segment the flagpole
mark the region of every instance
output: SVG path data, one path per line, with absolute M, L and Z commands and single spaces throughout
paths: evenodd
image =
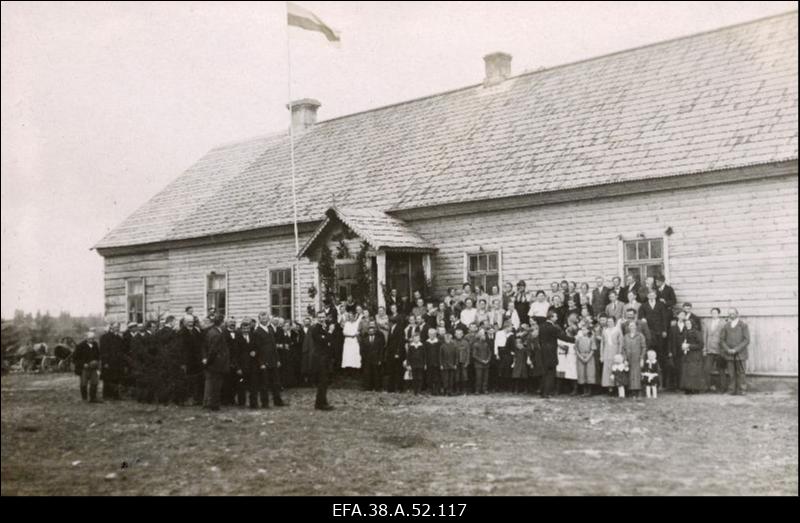
M 299 241 L 296 194 L 295 160 L 294 149 L 293 114 L 291 90 L 291 56 L 290 33 L 290 27 L 287 23 L 286 29 L 287 53 L 287 88 L 289 115 L 289 124 L 290 159 L 291 173 L 293 214 L 293 221 L 296 259 L 293 265 L 298 266 L 297 261 L 299 254 Z M 293 280 L 297 280 L 297 291 L 296 295 L 299 299 L 300 294 L 299 290 L 299 275 L 297 270 L 292 271 Z M 289 5 L 286 1 L 287 19 L 289 15 Z M 294 290 L 294 282 L 292 284 Z
M 297 257 L 299 254 L 299 245 L 298 224 L 297 213 L 296 190 L 295 165 L 294 145 L 293 118 L 291 90 L 291 62 L 290 39 L 289 27 L 287 24 L 287 77 L 288 79 L 287 84 L 289 115 L 290 124 L 289 129 L 290 153 L 292 192 L 294 223 L 295 251 Z M 287 17 L 288 15 L 288 3 L 287 5 Z

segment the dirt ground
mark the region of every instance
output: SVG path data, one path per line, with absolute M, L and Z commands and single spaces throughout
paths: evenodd
M 337 411 L 314 411 L 312 389 L 287 390 L 288 408 L 252 411 L 232 408 L 213 414 L 194 407 L 159 407 L 127 401 L 91 405 L 80 402 L 76 376 L 57 374 L 49 375 L 14 375 L 2 377 L 2 495 L 433 495 L 798 495 L 798 407 L 796 391 L 753 393 L 747 396 L 662 394 L 657 400 L 621 400 L 604 397 L 541 399 L 537 397 L 507 394 L 459 397 L 419 397 L 333 388 L 329 396 Z

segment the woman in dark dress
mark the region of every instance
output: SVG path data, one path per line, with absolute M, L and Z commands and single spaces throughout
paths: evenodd
M 704 370 L 703 343 L 702 335 L 699 331 L 695 329 L 693 324 L 690 320 L 686 320 L 682 311 L 677 322 L 679 329 L 676 349 L 682 351 L 681 366 L 681 373 L 680 386 L 688 395 L 706 390 L 705 374 Z

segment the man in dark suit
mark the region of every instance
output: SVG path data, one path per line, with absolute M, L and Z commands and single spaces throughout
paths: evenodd
M 198 406 L 203 404 L 204 390 L 204 381 L 202 361 L 203 341 L 202 333 L 197 325 L 194 316 L 188 315 L 184 317 L 183 324 L 178 334 L 180 348 L 182 356 L 182 371 L 184 375 L 184 385 L 178 388 L 184 390 L 192 397 L 194 405 Z
M 686 316 L 686 320 L 691 322 L 693 328 L 702 333 L 702 322 L 700 318 L 692 312 L 692 304 L 689 302 L 684 302 L 682 305 L 682 309 Z
M 80 378 L 80 389 L 82 400 L 87 400 L 92 403 L 100 403 L 97 397 L 98 381 L 99 383 L 98 372 L 100 365 L 100 350 L 99 345 L 95 339 L 95 334 L 92 330 L 87 333 L 87 338 L 77 345 L 73 354 L 73 361 L 75 372 Z
M 205 335 L 205 343 L 203 349 L 202 362 L 205 372 L 204 408 L 214 411 L 220 410 L 221 390 L 225 376 L 230 370 L 230 356 L 227 342 L 224 337 L 222 325 L 224 320 L 221 315 L 216 315 L 212 320 L 212 326 L 207 329 Z
M 114 322 L 109 326 L 109 330 L 100 337 L 100 350 L 101 372 L 100 378 L 103 382 L 102 395 L 104 399 L 120 399 L 119 390 L 119 385 L 123 375 L 123 362 L 124 342 L 119 332 L 119 323 Z
M 171 395 L 171 387 L 169 371 L 172 356 L 177 342 L 177 334 L 174 328 L 175 317 L 170 315 L 165 318 L 164 323 L 156 332 L 154 337 L 157 348 L 157 355 L 154 363 L 155 367 L 152 377 L 154 381 L 155 399 L 160 403 L 168 403 Z
M 677 302 L 675 293 L 672 287 L 666 284 L 664 275 L 660 275 L 655 278 L 655 283 L 657 291 L 657 297 L 667 308 L 671 313 Z M 696 325 L 695 328 L 699 328 Z
M 146 402 L 152 400 L 149 397 L 149 387 L 148 372 L 150 365 L 151 352 L 153 341 L 152 334 L 145 328 L 136 330 L 132 335 L 130 343 L 131 349 L 132 367 L 131 371 L 133 380 L 134 396 L 138 402 Z M 151 322 L 147 322 L 148 328 Z
M 259 395 L 263 387 L 255 343 L 251 331 L 249 319 L 243 319 L 239 331 L 236 335 L 236 391 L 238 403 L 242 407 L 245 403 L 245 391 L 249 396 L 249 407 L 255 410 L 259 405 Z
M 268 313 L 263 312 L 259 314 L 259 324 L 253 333 L 261 376 L 263 381 L 262 392 L 262 408 L 269 408 L 269 395 L 272 394 L 273 403 L 277 407 L 286 406 L 280 396 L 279 361 L 277 342 L 278 332 L 275 326 L 270 322 Z
M 620 302 L 627 303 L 627 295 L 624 291 L 624 287 L 622 287 L 621 282 L 621 278 L 618 276 L 614 276 L 612 279 L 612 288 L 607 292 L 614 292 Z
M 653 288 L 648 293 L 648 300 L 639 307 L 639 319 L 645 319 L 651 334 L 651 348 L 656 351 L 658 360 L 663 366 L 668 365 L 667 340 L 671 314 L 664 304 L 657 299 L 657 291 Z
M 640 286 L 636 278 L 631 274 L 626 275 L 626 285 L 622 287 L 620 299 L 625 303 L 629 303 L 628 295 L 632 293 L 636 296 L 638 301 L 639 290 Z
M 323 310 L 318 315 L 318 322 L 310 328 L 309 334 L 313 342 L 313 351 L 310 357 L 311 372 L 317 383 L 317 390 L 315 404 L 315 409 L 329 411 L 335 408 L 328 403 L 327 396 L 327 391 L 330 379 L 330 374 L 333 355 L 333 342 L 334 322 L 331 316 L 327 316 Z
M 543 370 L 541 396 L 546 398 L 551 396 L 555 386 L 556 368 L 558 364 L 558 339 L 574 344 L 574 338 L 565 334 L 563 330 L 557 325 L 558 319 L 558 315 L 555 309 L 551 308 L 548 313 L 548 319 L 541 327 L 539 335 L 539 341 L 542 353 L 542 360 Z
M 230 369 L 225 373 L 221 393 L 221 401 L 222 405 L 234 405 L 236 401 L 236 385 L 238 378 L 236 371 L 238 359 L 238 346 L 236 332 L 236 321 L 233 317 L 229 317 L 226 321 L 223 330 L 222 328 L 223 338 L 227 345 L 230 358 Z
M 370 390 L 381 391 L 382 364 L 384 359 L 385 341 L 383 333 L 378 331 L 375 322 L 371 321 L 368 327 L 368 332 L 360 339 L 360 348 L 363 378 L 363 386 L 365 390 Z
M 394 392 L 398 390 L 402 391 L 403 363 L 406 356 L 404 332 L 398 324 L 396 318 L 393 317 L 389 319 L 389 333 L 384 354 L 383 369 L 386 382 L 386 388 L 387 392 Z
M 595 280 L 596 284 L 595 288 L 591 292 L 591 307 L 595 314 L 599 314 L 604 311 L 608 303 L 608 289 L 605 285 L 603 276 L 598 276 Z M 519 321 L 524 321 L 521 317 Z

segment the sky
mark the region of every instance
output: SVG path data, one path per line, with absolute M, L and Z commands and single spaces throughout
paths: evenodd
M 342 33 L 341 46 L 333 46 L 320 34 L 287 27 L 284 2 L 2 3 L 2 150 L 0 172 L 2 183 L 2 317 L 10 317 L 15 310 L 103 314 L 103 262 L 92 245 L 216 145 L 287 129 L 287 99 L 317 98 L 322 104 L 317 115 L 323 120 L 481 82 L 484 72 L 483 55 L 500 50 L 512 54 L 512 74 L 567 63 L 798 9 L 796 2 L 308 2 L 296 1 Z M 288 74 L 287 40 L 291 57 L 291 83 Z

